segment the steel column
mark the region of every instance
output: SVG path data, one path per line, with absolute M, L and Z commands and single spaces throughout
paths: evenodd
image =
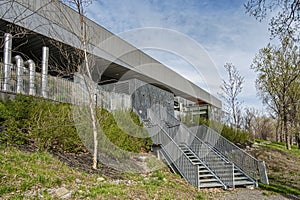
M 16 71 L 17 75 L 17 85 L 16 92 L 18 93 L 22 93 L 24 92 L 23 87 L 23 72 L 24 64 L 23 60 L 21 56 L 18 55 L 14 57 L 16 63 L 17 69 L 16 68 L 17 72 Z
M 35 63 L 31 60 L 29 60 L 24 63 L 29 66 L 29 95 L 33 95 L 33 97 L 36 93 L 35 88 L 35 67 L 36 69 Z
M 5 33 L 4 38 L 4 50 L 3 67 L 3 82 L 2 89 L 5 91 L 9 91 L 10 89 L 10 73 L 12 64 L 11 63 L 12 44 L 12 35 L 8 33 Z
M 47 98 L 48 96 L 48 66 L 49 52 L 49 48 L 47 47 L 43 47 L 42 52 L 42 80 L 41 87 L 42 93 L 42 97 Z

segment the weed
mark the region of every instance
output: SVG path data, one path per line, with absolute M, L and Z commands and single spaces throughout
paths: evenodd
M 15 192 L 16 190 L 16 188 L 14 186 L 10 185 L 0 185 L 0 196 L 1 196 L 8 193 Z
M 196 197 L 197 200 L 205 200 L 206 198 L 202 193 L 198 193 Z

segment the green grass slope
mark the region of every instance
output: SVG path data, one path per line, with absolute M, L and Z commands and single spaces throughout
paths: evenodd
M 67 166 L 47 152 L 40 152 L 30 153 L 21 151 L 14 147 L 6 147 L 0 146 L 0 199 L 57 199 L 56 191 L 63 187 L 69 191 L 72 199 L 83 199 L 87 198 L 94 199 L 181 199 L 204 199 L 203 195 L 177 175 L 171 174 L 167 168 L 147 174 L 122 174 L 122 177 L 118 179 L 113 179 L 107 176 L 98 174 L 90 174 Z M 103 181 L 98 178 L 105 178 Z

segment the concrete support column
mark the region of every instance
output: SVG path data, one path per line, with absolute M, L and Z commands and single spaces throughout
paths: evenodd
M 42 93 L 42 97 L 47 98 L 48 96 L 48 66 L 49 52 L 49 48 L 47 47 L 43 47 L 42 52 L 42 80 L 41 87 Z
M 17 85 L 16 92 L 18 93 L 22 93 L 24 92 L 23 87 L 23 72 L 24 64 L 23 60 L 21 56 L 18 55 L 14 57 L 16 63 L 17 69 L 16 68 L 17 72 L 16 71 L 17 75 Z
M 3 71 L 2 69 L 3 75 L 3 82 L 2 89 L 5 91 L 9 91 L 10 89 L 10 73 L 12 64 L 11 63 L 12 45 L 12 35 L 8 33 L 5 33 L 4 38 L 4 51 L 3 56 L 4 54 L 3 63 Z
M 27 60 L 25 64 L 27 64 L 29 67 L 29 95 L 33 95 L 33 97 L 36 93 L 35 86 L 35 67 L 36 69 L 35 63 L 31 60 Z

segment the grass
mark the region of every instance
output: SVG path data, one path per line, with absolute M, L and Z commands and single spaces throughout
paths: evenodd
M 55 159 L 48 153 L 44 152 L 32 153 L 25 153 L 11 147 L 0 147 L 0 163 L 1 167 L 0 172 L 0 196 L 11 193 L 21 194 L 35 187 L 39 188 L 42 187 L 48 188 L 51 187 L 57 187 L 61 186 L 63 182 L 69 184 L 74 182 L 75 178 L 78 174 L 66 166 L 62 163 Z
M 287 153 L 291 153 L 297 156 L 300 156 L 300 149 L 298 149 L 297 145 L 291 145 L 291 150 L 287 150 L 286 147 L 285 143 L 283 142 L 267 142 L 263 140 L 254 140 L 258 143 L 261 144 L 262 147 L 264 147 L 280 151 Z
M 270 185 L 261 184 L 260 182 L 259 186 L 263 189 L 274 192 L 285 194 L 291 194 L 295 195 L 300 196 L 300 175 L 299 171 L 300 157 L 300 151 L 296 145 L 292 145 L 292 150 L 287 150 L 284 142 L 271 142 L 263 140 L 256 140 L 254 141 L 260 145 L 257 151 L 257 154 L 261 160 L 265 160 L 268 168 L 268 173 Z
M 259 187 L 265 190 L 266 190 L 278 193 L 287 194 L 292 194 L 300 196 L 300 190 L 283 184 L 278 182 L 275 182 L 271 181 L 269 185 L 264 184 L 260 183 L 259 182 Z
M 55 198 L 49 189 L 56 189 L 63 186 L 72 192 L 72 199 L 81 199 L 85 198 L 96 199 L 182 199 L 205 199 L 204 194 L 200 192 L 195 188 L 187 183 L 180 177 L 171 173 L 166 168 L 147 174 L 124 174 L 122 179 L 118 180 L 114 180 L 105 176 L 105 181 L 97 182 L 98 174 L 90 174 L 68 167 L 50 154 L 46 152 L 42 152 L 30 153 L 21 151 L 14 147 L 6 147 L 0 146 L 0 199 L 39 199 L 42 195 L 44 199 L 50 199 Z M 76 182 L 76 178 L 80 180 L 80 183 Z

